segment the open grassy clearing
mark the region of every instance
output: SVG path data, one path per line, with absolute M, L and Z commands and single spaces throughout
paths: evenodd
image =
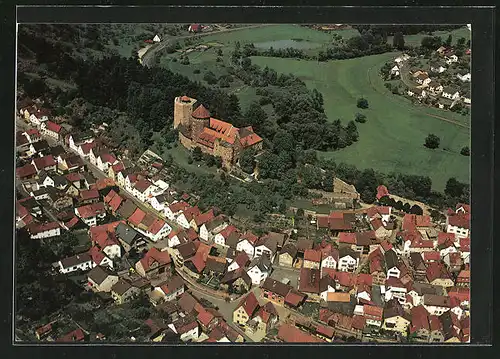
M 471 38 L 471 33 L 464 24 L 464 27 L 450 31 L 438 31 L 434 32 L 432 36 L 436 36 L 440 36 L 442 39 L 446 40 L 449 35 L 452 34 L 452 44 L 456 44 L 456 43 L 459 38 L 463 37 L 467 40 Z M 405 35 L 404 37 L 406 45 L 415 46 L 419 46 L 423 38 L 431 35 L 426 34 L 422 32 L 421 34 L 409 35 Z M 393 36 L 389 36 L 387 40 L 390 45 L 393 41 Z
M 383 63 L 395 57 L 398 53 L 389 53 L 373 56 L 320 63 L 311 61 L 289 59 L 256 57 L 251 60 L 259 66 L 269 66 L 279 72 L 292 73 L 303 79 L 310 88 L 316 88 L 323 94 L 326 114 L 331 121 L 340 118 L 344 122 L 354 119 L 355 112 L 362 112 L 367 115 L 368 121 L 357 126 L 361 137 L 359 142 L 340 151 L 324 153 L 319 155 L 355 165 L 360 168 L 372 168 L 385 172 L 395 171 L 412 174 L 428 174 L 432 179 L 434 189 L 442 190 L 448 178 L 454 176 L 465 182 L 469 182 L 469 158 L 459 155 L 460 148 L 469 144 L 470 135 L 468 129 L 438 119 L 428 114 L 439 116 L 465 124 L 471 123 L 469 117 L 460 115 L 443 110 L 414 105 L 408 100 L 400 96 L 391 94 L 384 86 L 378 72 Z M 430 150 L 423 147 L 424 138 L 430 133 L 434 133 L 441 138 L 441 149 Z M 361 110 L 356 107 L 356 100 L 360 97 L 366 97 L 370 105 L 369 109 Z

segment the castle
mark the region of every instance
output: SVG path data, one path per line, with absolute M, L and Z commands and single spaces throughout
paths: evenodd
M 202 152 L 221 157 L 223 168 L 229 170 L 237 162 L 242 151 L 248 148 L 262 149 L 263 139 L 254 132 L 251 126 L 240 128 L 235 127 L 230 123 L 219 120 L 211 117 L 209 112 L 202 103 L 199 106 L 197 100 L 187 96 L 175 97 L 174 104 L 174 128 L 178 129 L 180 143 L 186 148 L 191 150 L 196 147 L 200 148 Z

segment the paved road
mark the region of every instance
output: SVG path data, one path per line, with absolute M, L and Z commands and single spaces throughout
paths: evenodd
M 169 38 L 161 42 L 157 46 L 153 46 L 149 48 L 147 52 L 142 56 L 141 61 L 144 66 L 150 67 L 155 55 L 166 47 L 171 44 L 175 41 L 183 40 L 196 37 L 200 37 L 214 35 L 221 33 L 237 31 L 252 28 L 262 27 L 267 26 L 272 26 L 276 24 L 257 24 L 243 27 L 226 29 L 215 31 L 203 33 L 199 33 L 195 34 Z

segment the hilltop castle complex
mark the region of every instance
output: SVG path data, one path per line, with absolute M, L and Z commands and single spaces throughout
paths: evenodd
M 198 105 L 198 100 L 185 96 L 175 98 L 174 109 L 174 128 L 177 128 L 179 132 L 179 139 L 182 145 L 190 150 L 196 147 L 200 148 L 202 152 L 215 156 L 221 156 L 223 167 L 229 169 L 237 162 L 242 151 L 248 148 L 262 149 L 263 139 L 254 132 L 251 126 L 240 128 L 235 127 L 230 123 L 219 120 L 211 117 L 209 111 L 201 104 Z

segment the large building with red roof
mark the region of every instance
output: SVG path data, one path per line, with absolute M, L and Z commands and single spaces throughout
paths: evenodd
M 199 148 L 204 152 L 212 155 L 221 157 L 225 168 L 229 168 L 237 162 L 242 150 L 252 147 L 258 150 L 262 149 L 263 139 L 253 131 L 251 126 L 238 128 L 227 122 L 212 117 L 203 104 L 198 104 L 198 100 L 185 96 L 175 97 L 174 108 L 174 128 L 179 129 L 179 138 L 182 145 L 188 149 Z

